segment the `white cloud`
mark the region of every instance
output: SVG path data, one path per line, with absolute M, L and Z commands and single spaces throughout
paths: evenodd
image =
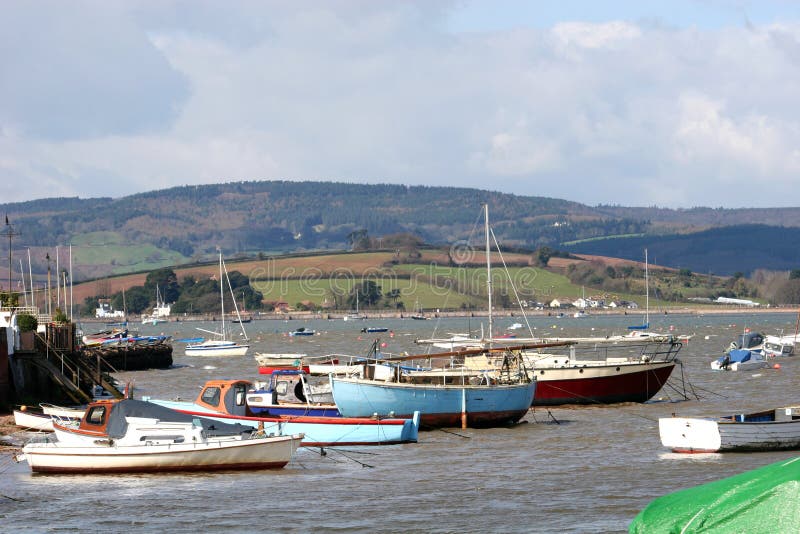
M 174 185 L 255 179 L 315 179 L 481 187 L 516 193 L 557 197 L 591 204 L 772 206 L 797 204 L 792 180 L 797 176 L 800 117 L 795 101 L 800 80 L 800 26 L 790 20 L 756 28 L 667 29 L 624 21 L 593 23 L 565 20 L 546 29 L 519 28 L 482 33 L 448 34 L 446 22 L 459 3 L 397 2 L 187 2 L 123 4 L 51 3 L 52 17 L 39 21 L 40 4 L 16 3 L 0 24 L 0 146 L 0 169 L 17 183 L 46 183 L 46 195 L 116 196 Z M 755 183 L 769 183 L 771 195 L 743 197 L 736 192 Z M 43 194 L 19 187 L 6 198 L 13 201 Z
M 630 42 L 642 36 L 642 31 L 634 25 L 620 21 L 614 21 L 609 23 L 599 24 L 594 24 L 578 22 L 568 22 L 555 25 L 552 32 L 557 41 L 564 45 L 571 45 L 584 48 L 594 49 L 629 46 Z

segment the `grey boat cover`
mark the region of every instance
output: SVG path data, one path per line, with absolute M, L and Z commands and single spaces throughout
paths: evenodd
M 216 421 L 206 418 L 183 413 L 149 402 L 132 399 L 124 399 L 113 405 L 109 418 L 107 429 L 108 436 L 112 438 L 122 438 L 126 433 L 128 424 L 125 417 L 138 417 L 158 419 L 162 421 L 190 423 L 194 422 L 202 426 L 206 436 L 214 436 L 247 435 L 255 431 L 253 427 L 237 423 L 233 424 Z

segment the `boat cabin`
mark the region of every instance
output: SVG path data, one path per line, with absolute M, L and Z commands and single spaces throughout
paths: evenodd
M 778 356 L 791 356 L 794 352 L 794 341 L 784 342 L 780 340 L 772 340 L 768 337 L 764 345 L 764 352 L 766 357 L 770 358 Z
M 213 380 L 207 382 L 194 402 L 204 407 L 217 412 L 238 416 L 246 416 L 251 415 L 248 411 L 246 400 L 247 398 L 247 393 L 253 386 L 251 382 L 244 380 Z
M 750 349 L 760 347 L 764 342 L 764 335 L 757 332 L 747 332 L 747 333 L 740 335 L 736 341 L 731 344 L 736 346 L 730 347 L 736 349 Z
M 248 398 L 248 402 L 251 406 L 277 406 L 283 404 L 311 404 L 316 405 L 333 403 L 328 376 L 312 376 L 301 369 L 275 369 L 270 375 L 269 381 L 259 381 L 254 384 L 254 388 Z
M 94 435 L 100 437 L 108 436 L 108 424 L 111 412 L 117 403 L 117 400 L 98 400 L 89 404 L 83 416 L 77 429 L 73 429 L 74 432 L 85 435 Z

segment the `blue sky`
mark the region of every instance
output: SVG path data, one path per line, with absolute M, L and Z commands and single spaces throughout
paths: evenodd
M 800 163 L 800 2 L 774 1 L 418 1 L 353 0 L 288 2 L 248 0 L 40 1 L 5 1 L 0 28 L 0 172 L 11 186 L 4 197 L 9 202 L 56 196 L 114 197 L 178 185 L 273 179 L 464 186 L 596 204 L 678 207 L 800 206 L 796 186 Z

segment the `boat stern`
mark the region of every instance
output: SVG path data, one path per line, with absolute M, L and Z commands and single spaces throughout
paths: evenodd
M 719 451 L 721 444 L 721 439 L 717 422 L 710 419 L 689 418 L 681 417 L 659 418 L 659 433 L 662 444 L 674 452 L 683 453 L 706 453 Z
M 414 443 L 418 442 L 418 434 L 420 426 L 421 414 L 419 411 L 414 411 L 412 419 L 408 420 L 404 425 L 404 428 L 402 434 L 402 441 Z

